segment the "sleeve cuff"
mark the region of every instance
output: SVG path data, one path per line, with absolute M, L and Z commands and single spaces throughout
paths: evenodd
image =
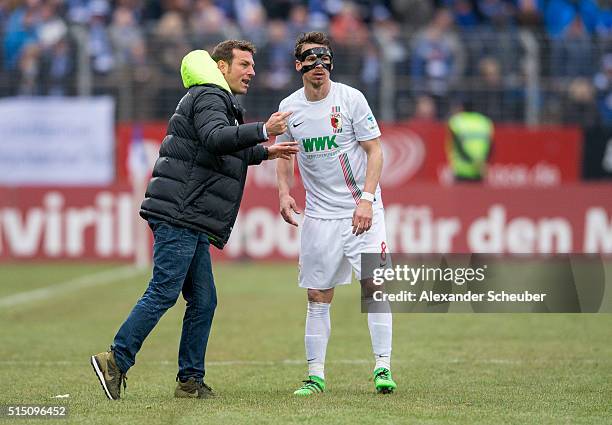
M 262 145 L 258 145 L 253 148 L 254 149 L 252 155 L 250 165 L 258 165 L 262 162 L 267 159 L 267 152 L 266 148 Z

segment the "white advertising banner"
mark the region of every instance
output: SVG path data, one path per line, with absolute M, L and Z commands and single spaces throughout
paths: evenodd
M 19 185 L 64 185 L 68 186 L 83 185 L 104 185 L 114 182 L 114 100 L 109 97 L 83 98 L 63 98 L 25 97 L 4 99 L 0 100 L 0 185 L 14 186 Z

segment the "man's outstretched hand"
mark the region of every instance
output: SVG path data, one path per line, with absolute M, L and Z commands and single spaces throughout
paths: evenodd
M 292 225 L 297 227 L 298 225 L 297 221 L 293 217 L 293 211 L 297 214 L 302 214 L 296 203 L 293 197 L 289 195 L 284 195 L 286 196 L 281 196 L 280 201 L 280 211 L 281 215 L 286 222 Z
M 279 158 L 289 160 L 293 155 L 297 154 L 299 150 L 297 142 L 293 141 L 291 142 L 285 142 L 272 145 L 267 147 L 268 151 L 268 159 L 270 160 Z

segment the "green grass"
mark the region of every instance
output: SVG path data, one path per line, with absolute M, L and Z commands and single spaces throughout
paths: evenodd
M 145 343 L 129 375 L 127 395 L 119 402 L 106 400 L 88 362 L 90 355 L 108 348 L 115 333 L 146 286 L 147 272 L 128 280 L 77 290 L 44 300 L 0 310 L 0 404 L 67 404 L 70 410 L 69 423 L 147 424 L 349 423 L 495 424 L 593 424 L 612 423 L 612 315 L 549 315 L 395 314 L 394 321 L 393 373 L 400 389 L 390 397 L 375 394 L 370 377 L 373 365 L 366 316 L 360 313 L 358 285 L 338 289 L 332 310 L 332 334 L 327 355 L 326 375 L 329 391 L 316 399 L 296 399 L 291 394 L 306 374 L 303 353 L 303 330 L 306 304 L 304 291 L 296 287 L 296 265 L 229 264 L 215 266 L 219 303 L 207 352 L 207 381 L 219 395 L 212 400 L 177 400 L 172 397 L 175 382 L 177 349 L 184 303 L 182 299 L 165 315 Z M 112 267 L 69 264 L 1 266 L 0 293 L 2 297 Z M 70 399 L 56 400 L 52 396 L 70 393 Z
M 63 282 L 84 276 L 88 274 L 99 272 L 117 267 L 111 263 L 107 264 L 103 263 L 99 264 L 83 264 L 41 265 L 34 266 L 30 264 L 22 263 L 17 263 L 13 264 L 4 264 L 0 265 L 0 297 L 8 296 L 12 294 L 46 287 L 54 284 Z

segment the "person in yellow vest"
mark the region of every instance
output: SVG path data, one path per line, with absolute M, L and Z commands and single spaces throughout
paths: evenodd
M 456 181 L 480 182 L 485 178 L 487 165 L 492 150 L 494 127 L 492 121 L 484 115 L 473 110 L 471 103 L 467 101 L 462 101 L 448 120 L 449 135 L 446 144 L 446 150 L 449 163 Z

